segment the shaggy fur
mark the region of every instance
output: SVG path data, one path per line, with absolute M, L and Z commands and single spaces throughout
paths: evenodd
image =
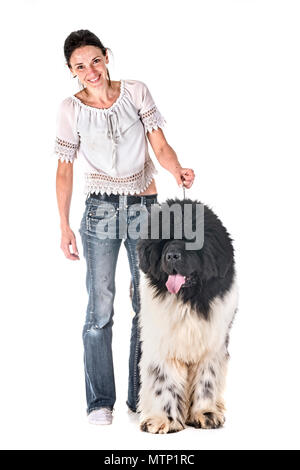
M 141 330 L 142 354 L 139 367 L 141 380 L 138 408 L 141 430 L 153 433 L 168 433 L 183 430 L 187 424 L 198 428 L 218 428 L 225 422 L 223 393 L 225 384 L 226 370 L 229 355 L 227 349 L 229 338 L 229 331 L 238 305 L 238 291 L 234 263 L 234 252 L 231 238 L 219 219 L 210 208 L 204 205 L 204 246 L 199 250 L 185 250 L 185 238 L 175 240 L 172 216 L 171 223 L 170 239 L 150 239 L 150 215 L 148 239 L 140 239 L 137 246 L 140 270 L 140 287 L 141 307 L 139 325 Z M 176 273 L 186 276 L 186 280 L 177 293 L 170 293 L 166 286 L 168 276 Z M 170 206 L 175 203 L 181 204 L 183 215 L 183 204 L 188 203 L 195 205 L 201 201 L 169 199 L 165 202 Z M 196 210 L 193 206 L 193 218 Z

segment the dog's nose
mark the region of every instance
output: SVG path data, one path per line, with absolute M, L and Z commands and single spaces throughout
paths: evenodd
M 166 261 L 171 262 L 179 261 L 181 258 L 181 253 L 177 251 L 170 251 L 166 253 Z

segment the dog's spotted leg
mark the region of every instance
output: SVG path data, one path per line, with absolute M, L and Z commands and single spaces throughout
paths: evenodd
M 176 361 L 170 360 L 160 364 L 151 363 L 147 366 L 141 362 L 141 385 L 138 409 L 140 412 L 140 430 L 153 433 L 167 433 L 176 432 L 184 429 L 187 413 L 186 381 L 187 377 L 187 366 Z
M 223 351 L 213 359 L 205 363 L 199 364 L 192 380 L 190 391 L 190 405 L 189 412 L 186 424 L 197 428 L 214 429 L 223 426 L 225 420 L 224 413 L 225 409 L 224 402 L 222 397 L 224 388 L 227 368 L 227 354 L 225 350 L 221 350 Z

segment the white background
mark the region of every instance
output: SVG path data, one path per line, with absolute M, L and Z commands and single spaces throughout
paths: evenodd
M 1 17 L 1 148 L 1 265 L 2 271 L 0 345 L 1 375 L 1 447 L 7 449 L 282 449 L 299 448 L 299 227 L 299 184 L 300 68 L 299 64 L 300 6 L 298 1 L 255 0 L 119 1 L 28 1 L 7 2 Z M 113 80 L 136 79 L 146 82 L 167 123 L 164 131 L 182 166 L 195 169 L 195 184 L 186 194 L 209 205 L 220 217 L 234 239 L 240 288 L 240 308 L 231 332 L 230 349 L 231 358 L 227 383 L 227 420 L 224 429 L 208 431 L 189 428 L 176 434 L 156 435 L 140 432 L 136 418 L 129 417 L 126 406 L 131 309 L 129 295 L 129 267 L 125 247 L 121 246 L 117 268 L 113 344 L 117 397 L 113 425 L 104 427 L 86 424 L 82 332 L 86 308 L 85 265 L 78 229 L 84 208 L 82 162 L 76 161 L 70 220 L 77 239 L 80 261 L 67 260 L 60 249 L 60 231 L 55 189 L 56 158 L 53 154 L 56 110 L 60 101 L 80 89 L 63 61 L 63 42 L 76 29 L 90 29 L 115 54 L 108 66 Z M 160 174 L 156 178 L 160 203 L 168 197 L 183 195 L 172 175 L 160 166 L 149 144 L 152 159 Z

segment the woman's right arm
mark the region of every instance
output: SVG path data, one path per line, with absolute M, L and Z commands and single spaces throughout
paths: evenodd
M 78 260 L 79 256 L 77 247 L 75 234 L 71 229 L 69 223 L 69 216 L 73 184 L 73 162 L 69 162 L 58 160 L 58 164 L 56 176 L 56 189 L 57 201 L 60 219 L 61 237 L 61 248 L 68 259 L 74 260 Z M 72 246 L 73 254 L 70 250 L 70 244 Z

